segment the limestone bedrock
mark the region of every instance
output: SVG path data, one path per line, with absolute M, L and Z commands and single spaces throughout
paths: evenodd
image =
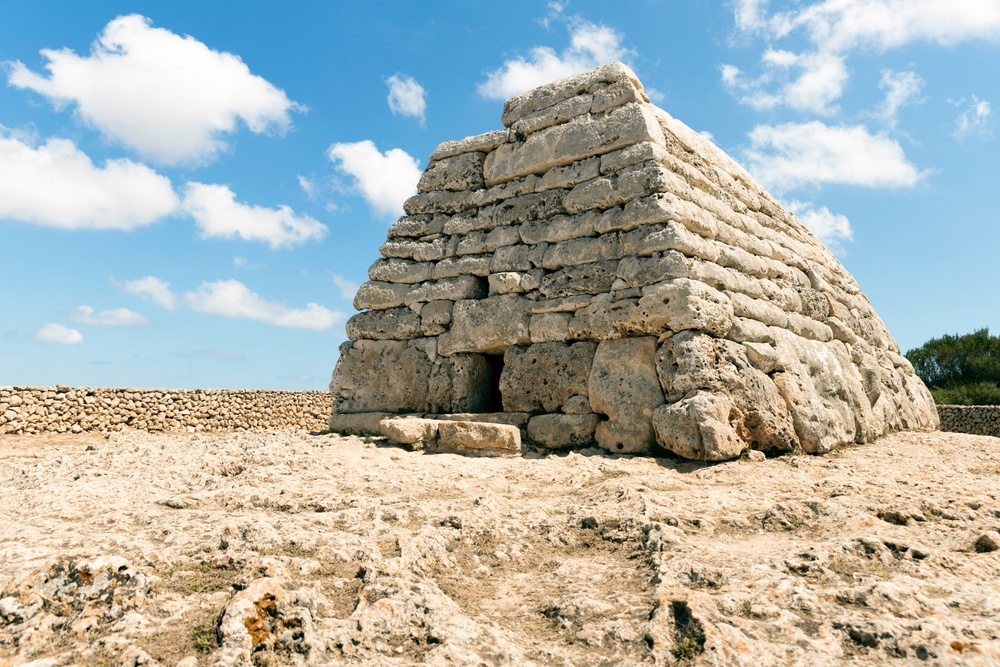
M 528 91 L 506 101 L 501 120 L 506 128 L 440 145 L 431 155 L 416 195 L 405 202 L 406 215 L 393 225 L 354 302 L 360 312 L 351 319 L 330 386 L 333 396 L 331 429 L 382 435 L 415 447 L 426 443 L 447 451 L 473 452 L 482 447 L 510 455 L 517 450 L 515 435 L 544 450 L 598 445 L 614 452 L 642 454 L 667 450 L 695 460 L 726 460 L 750 451 L 824 453 L 844 444 L 869 442 L 895 430 L 936 430 L 939 421 L 933 400 L 849 273 L 794 215 L 775 200 L 732 159 L 706 139 L 649 102 L 640 81 L 627 66 L 615 62 Z M 464 426 L 385 420 L 387 413 L 439 418 L 458 413 Z

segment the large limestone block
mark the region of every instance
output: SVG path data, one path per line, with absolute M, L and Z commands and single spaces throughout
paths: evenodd
M 640 309 L 646 313 L 646 318 L 653 323 L 662 319 L 667 327 L 674 331 L 693 330 L 703 331 L 719 336 L 724 336 L 731 328 L 734 316 L 732 303 L 726 295 L 701 282 L 684 278 L 679 278 L 643 288 L 643 294 L 638 303 Z M 650 332 L 660 328 L 654 325 Z
M 394 417 L 380 420 L 378 424 L 379 433 L 394 442 L 401 444 L 414 445 L 418 448 L 429 442 L 433 442 L 437 437 L 439 421 L 415 417 Z
M 433 161 L 440 160 L 465 153 L 476 152 L 487 153 L 506 141 L 509 133 L 506 129 L 492 131 L 458 140 L 448 141 L 442 143 L 434 150 L 429 159 Z
M 544 129 L 528 136 L 524 142 L 503 144 L 488 155 L 484 167 L 484 173 L 487 185 L 492 185 L 530 174 L 542 174 L 550 169 L 568 164 L 596 155 L 600 155 L 634 144 L 647 141 L 663 143 L 663 133 L 648 105 L 630 104 L 619 108 L 604 116 L 593 117 L 589 115 L 581 116 L 569 122 Z
M 885 425 L 879 423 L 871 407 L 860 373 L 847 354 L 843 344 L 838 341 L 827 343 L 806 339 L 781 329 L 771 328 L 775 336 L 775 347 L 785 366 L 786 371 L 773 373 L 773 381 L 788 406 L 802 449 L 809 453 L 825 453 L 840 445 L 870 441 L 879 435 Z
M 438 428 L 438 438 L 432 451 L 454 453 L 472 456 L 499 457 L 512 457 L 521 455 L 521 431 L 515 426 L 500 424 L 460 421 L 440 421 Z
M 595 435 L 597 443 L 604 448 L 619 453 L 640 453 L 649 451 L 655 441 L 652 420 L 654 410 L 665 402 L 657 376 L 656 365 L 656 340 L 653 336 L 602 341 L 598 346 L 589 379 L 589 395 L 592 411 L 606 415 L 610 418 L 598 424 Z
M 653 422 L 658 443 L 663 447 L 686 458 L 705 461 L 720 461 L 737 457 L 748 445 L 746 436 L 741 431 L 740 413 L 729 397 L 723 394 L 704 392 L 698 392 L 673 404 L 658 407 L 654 413 Z
M 407 340 L 422 337 L 420 317 L 409 308 L 403 307 L 383 310 L 364 311 L 356 314 L 349 319 L 346 326 L 346 331 L 348 338 L 353 340 L 366 339 L 376 339 Z
M 486 154 L 481 152 L 471 152 L 437 160 L 431 161 L 421 176 L 417 188 L 422 193 L 444 190 L 460 191 L 465 190 L 474 190 L 484 187 L 483 170 L 483 164 Z
M 588 380 L 597 344 L 592 342 L 566 343 L 551 342 L 509 347 L 504 356 L 504 367 L 500 379 L 500 390 L 505 411 L 518 412 L 556 412 L 572 395 L 588 395 Z
M 503 124 L 509 127 L 522 118 L 528 115 L 555 105 L 565 100 L 587 92 L 604 84 L 611 84 L 623 80 L 629 80 L 637 89 L 642 90 L 642 85 L 632 70 L 620 62 L 614 62 L 591 70 L 560 79 L 517 95 L 506 101 L 501 118 Z
M 346 342 L 341 346 L 339 359 L 332 376 L 330 387 L 333 397 L 334 413 L 383 412 L 428 412 L 428 384 L 432 368 L 425 343 L 416 341 L 360 340 Z
M 440 413 L 469 412 L 486 412 L 491 406 L 491 391 L 493 371 L 485 357 L 479 354 L 456 354 L 449 357 L 440 357 L 435 361 L 428 383 L 428 399 L 430 411 Z
M 754 366 L 748 358 L 746 349 L 742 344 L 693 331 L 685 331 L 669 338 L 657 352 L 657 373 L 667 401 L 680 402 L 698 392 L 726 398 L 729 407 L 725 409 L 731 432 L 714 431 L 722 440 L 718 446 L 708 447 L 693 458 L 718 457 L 722 451 L 730 451 L 736 446 L 731 442 L 734 437 L 742 443 L 735 454 L 747 448 L 765 451 L 787 451 L 795 449 L 799 443 L 787 405 L 770 377 Z M 715 399 L 702 398 L 694 404 L 685 404 L 670 412 L 668 422 L 675 432 L 668 435 L 657 425 L 658 442 L 663 446 L 683 456 L 688 456 L 689 442 L 698 442 L 700 430 L 689 428 L 687 432 L 677 431 L 686 425 L 691 427 L 693 422 L 681 419 L 716 409 L 722 411 L 721 403 Z
M 569 213 L 577 213 L 593 210 L 604 210 L 623 205 L 638 198 L 666 191 L 671 183 L 669 170 L 656 162 L 651 161 L 625 169 L 621 172 L 608 176 L 581 183 L 573 188 L 566 197 L 564 206 Z
M 529 442 L 548 449 L 582 448 L 594 444 L 594 437 L 597 426 L 600 422 L 600 417 L 594 413 L 578 414 L 562 414 L 557 413 L 533 416 L 530 420 L 527 428 Z
M 617 278 L 618 260 L 608 260 L 602 262 L 573 266 L 561 269 L 547 275 L 540 281 L 539 290 L 546 298 L 556 298 L 574 295 L 585 294 L 589 295 L 609 292 L 613 283 Z
M 514 295 L 502 295 L 483 299 L 458 301 L 453 308 L 451 330 L 439 337 L 438 352 L 445 356 L 462 352 L 474 352 L 490 354 L 501 354 L 513 345 L 530 343 L 529 323 L 531 314 L 531 302 Z

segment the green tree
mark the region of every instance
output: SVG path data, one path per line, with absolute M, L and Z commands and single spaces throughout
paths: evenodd
M 991 336 L 987 327 L 964 335 L 945 335 L 939 338 L 932 339 L 921 346 L 907 352 L 906 357 L 913 365 L 916 372 L 930 389 L 938 404 L 1000 405 L 1000 336 Z

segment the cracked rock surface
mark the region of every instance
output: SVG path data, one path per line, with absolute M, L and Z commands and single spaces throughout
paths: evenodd
M 408 451 L 383 441 L 288 430 L 211 435 L 148 434 L 0 436 L 0 666 L 133 665 L 630 665 L 1000 664 L 1000 553 L 992 548 L 1000 523 L 1000 439 L 951 433 L 901 433 L 819 457 L 795 455 L 707 464 L 682 459 L 616 456 L 596 449 L 516 459 L 476 458 Z

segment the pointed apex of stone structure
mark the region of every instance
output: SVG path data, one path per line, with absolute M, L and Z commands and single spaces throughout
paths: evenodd
M 358 295 L 331 384 L 334 401 L 331 429 L 381 433 L 412 445 L 510 454 L 518 426 L 529 444 L 547 449 L 597 444 L 615 452 L 647 453 L 661 447 L 690 458 L 722 461 L 746 450 L 826 452 L 841 444 L 868 442 L 890 431 L 937 427 L 933 400 L 848 272 L 796 218 L 769 195 L 737 163 L 703 137 L 650 103 L 634 73 L 621 63 L 612 63 L 517 95 L 504 104 L 503 129 L 440 145 L 434 152 L 403 218 L 393 225 Z M 494 452 L 482 433 L 503 434 Z M 441 437 L 438 418 L 458 422 Z M 392 419 L 403 413 L 418 413 L 422 418 Z M 502 424 L 491 431 L 474 422 Z

